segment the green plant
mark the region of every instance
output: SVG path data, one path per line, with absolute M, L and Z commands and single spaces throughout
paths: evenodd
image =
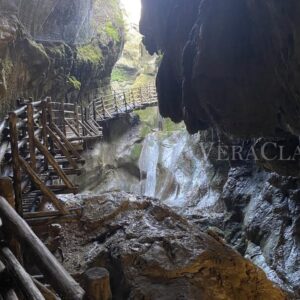
M 78 58 L 84 61 L 94 63 L 101 63 L 103 56 L 101 49 L 97 46 L 92 44 L 89 44 L 82 46 L 77 49 L 78 53 Z
M 113 23 L 109 21 L 109 22 L 106 23 L 105 30 L 106 34 L 112 39 L 117 42 L 121 41 L 120 40 L 120 38 L 119 33 L 117 29 L 113 24 Z
M 126 81 L 126 75 L 123 70 L 118 68 L 114 68 L 111 75 L 111 81 L 114 82 L 122 82 Z
M 70 76 L 68 79 L 68 83 L 76 90 L 80 90 L 81 86 L 81 82 L 74 76 Z

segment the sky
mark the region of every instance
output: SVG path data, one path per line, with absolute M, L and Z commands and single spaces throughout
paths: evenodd
M 138 24 L 140 19 L 141 13 L 141 0 L 121 0 L 122 3 L 127 12 L 130 22 Z

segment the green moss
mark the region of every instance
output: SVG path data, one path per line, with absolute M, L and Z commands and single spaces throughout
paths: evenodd
M 168 119 L 164 119 L 163 126 L 163 131 L 168 132 L 172 132 L 182 130 L 186 129 L 185 128 L 185 127 L 183 123 L 183 122 L 177 124 L 172 121 L 171 119 L 167 118 Z
M 143 110 L 139 110 L 134 112 L 138 115 L 141 122 L 140 137 L 144 138 L 149 134 L 153 131 L 152 130 L 158 127 L 158 108 L 156 107 L 151 107 Z M 160 133 L 168 135 L 174 133 L 172 132 L 178 131 L 185 130 L 185 126 L 184 126 L 183 122 L 177 124 L 170 120 L 172 119 L 166 118 L 168 119 L 163 119 L 163 131 Z
M 111 81 L 114 82 L 122 82 L 126 81 L 127 77 L 126 79 L 126 75 L 124 71 L 124 70 L 118 68 L 114 68 L 111 75 Z
M 86 62 L 97 63 L 101 63 L 103 56 L 101 49 L 97 46 L 92 44 L 88 44 L 83 46 L 82 46 L 77 49 L 78 58 Z
M 81 82 L 74 76 L 70 76 L 68 79 L 68 83 L 76 90 L 80 90 L 81 88 Z
M 144 138 L 149 134 L 151 133 L 152 129 L 156 128 L 157 126 L 157 118 L 158 114 L 156 106 L 142 110 L 138 110 L 134 112 L 138 115 L 138 116 L 141 122 L 140 136 L 143 138 Z
M 137 88 L 142 87 L 150 83 L 151 82 L 153 82 L 153 76 L 152 76 L 145 74 L 140 74 L 136 79 L 133 85 L 133 88 Z
M 58 44 L 60 45 L 47 46 L 46 49 L 47 53 L 50 57 L 57 58 L 61 58 L 65 56 L 65 45 L 63 44 Z
M 142 148 L 142 144 L 135 144 L 133 148 L 131 153 L 131 157 L 133 161 L 138 161 L 140 157 L 142 150 L 143 146 Z
M 120 40 L 120 38 L 118 30 L 113 24 L 111 21 L 110 21 L 106 23 L 105 30 L 106 34 L 112 39 L 117 42 L 121 41 Z

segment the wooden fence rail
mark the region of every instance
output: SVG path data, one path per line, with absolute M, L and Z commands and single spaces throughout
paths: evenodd
M 123 114 L 129 113 L 135 110 L 144 109 L 144 108 L 157 105 L 158 102 L 156 88 L 153 82 L 145 86 L 124 91 L 114 92 L 110 94 L 94 99 L 87 107 L 88 112 L 87 114 L 91 124 L 92 121 L 100 122 L 100 123 L 108 119 L 115 118 Z

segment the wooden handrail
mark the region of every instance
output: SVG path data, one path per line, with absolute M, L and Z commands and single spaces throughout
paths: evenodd
M 14 255 L 10 250 L 10 249 L 6 247 L 2 247 L 1 249 L 0 247 L 0 254 L 1 258 L 5 263 L 6 266 L 9 273 L 13 278 L 16 283 L 18 284 L 18 288 L 20 288 L 24 294 L 28 299 L 37 300 L 43 300 L 45 299 L 39 290 L 34 283 L 32 279 L 22 266 Z
M 22 219 L 3 197 L 0 197 L 0 217 L 3 221 L 4 226 L 11 230 L 14 234 L 31 253 L 33 254 L 39 268 L 47 277 L 52 286 L 55 288 L 61 297 L 66 300 L 82 300 L 84 296 L 85 292 L 80 286 L 61 265 L 41 241 L 34 233 L 27 223 Z

